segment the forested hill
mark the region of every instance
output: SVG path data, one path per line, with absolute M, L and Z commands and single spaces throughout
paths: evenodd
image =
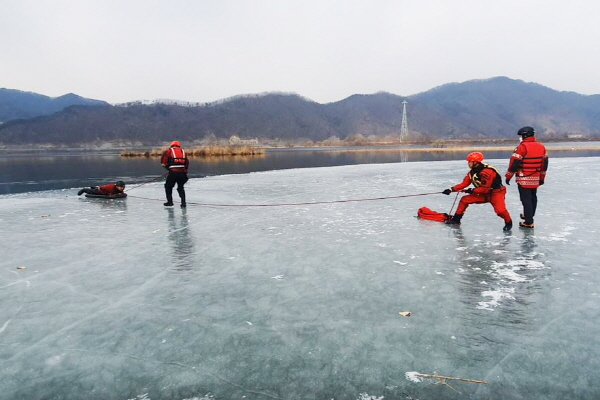
M 0 144 L 75 144 L 107 142 L 137 143 L 155 145 L 174 139 L 188 141 L 197 140 L 207 137 L 228 138 L 233 135 L 243 138 L 262 138 L 290 140 L 310 139 L 317 142 L 333 136 L 343 139 L 354 135 L 383 136 L 400 134 L 403 101 L 407 101 L 408 126 L 411 136 L 434 138 L 494 138 L 513 137 L 520 126 L 533 125 L 541 136 L 583 135 L 590 137 L 600 137 L 600 95 L 587 96 L 571 92 L 560 92 L 540 85 L 502 77 L 447 84 L 419 94 L 405 97 L 383 92 L 367 95 L 354 95 L 334 103 L 320 104 L 295 94 L 275 93 L 241 96 L 213 103 L 191 105 L 130 103 L 116 106 L 102 105 L 71 106 L 51 115 L 41 116 L 25 120 L 13 120 L 0 125 Z

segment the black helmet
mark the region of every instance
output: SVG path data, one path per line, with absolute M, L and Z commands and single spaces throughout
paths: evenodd
M 114 184 L 116 185 L 114 186 L 125 187 L 125 183 L 122 181 L 118 181 Z
M 519 129 L 517 134 L 523 137 L 524 138 L 530 137 L 535 135 L 535 133 L 534 128 L 533 128 L 529 126 L 526 126 Z

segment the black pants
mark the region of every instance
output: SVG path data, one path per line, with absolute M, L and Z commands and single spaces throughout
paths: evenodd
M 187 174 L 183 172 L 175 172 L 169 171 L 166 180 L 165 184 L 165 188 L 166 198 L 168 203 L 173 203 L 173 199 L 172 192 L 177 183 L 177 191 L 181 200 L 182 205 L 186 203 L 186 197 L 184 187 L 184 185 L 188 180 Z
M 80 190 L 80 193 L 93 194 L 98 195 L 102 195 L 103 193 L 97 188 L 99 187 L 91 187 L 87 188 L 84 188 Z
M 525 223 L 529 224 L 533 224 L 536 210 L 537 206 L 537 188 L 525 188 L 518 184 L 518 188 L 521 202 L 523 206 L 523 212 L 525 219 Z

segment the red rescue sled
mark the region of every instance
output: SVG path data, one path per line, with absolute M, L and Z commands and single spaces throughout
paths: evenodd
M 426 207 L 422 207 L 418 209 L 417 217 L 423 219 L 440 222 L 445 222 L 450 218 L 449 214 L 445 213 L 442 213 L 434 211 Z

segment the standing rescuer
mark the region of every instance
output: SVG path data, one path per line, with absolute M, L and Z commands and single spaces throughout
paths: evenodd
M 544 183 L 548 166 L 548 155 L 545 146 L 541 143 L 536 141 L 534 129 L 528 125 L 518 130 L 517 135 L 519 134 L 521 142 L 516 148 L 510 159 L 508 169 L 505 175 L 507 185 L 509 185 L 512 177 L 516 174 L 516 180 L 518 187 L 521 202 L 523 206 L 523 212 L 520 216 L 524 221 L 520 222 L 519 226 L 523 228 L 534 228 L 534 218 L 537 206 L 537 188 Z
M 167 202 L 163 206 L 174 206 L 172 192 L 175 185 L 177 184 L 177 191 L 181 200 L 181 206 L 182 208 L 186 207 L 186 196 L 184 188 L 184 184 L 189 180 L 187 174 L 189 165 L 189 161 L 179 141 L 172 141 L 169 148 L 163 154 L 161 158 L 161 165 L 169 171 L 165 183 L 165 190 Z
M 459 225 L 466 210 L 470 204 L 476 204 L 491 203 L 497 215 L 503 219 L 505 223 L 503 230 L 509 232 L 512 228 L 512 220 L 505 204 L 505 199 L 506 189 L 503 185 L 501 175 L 494 166 L 483 163 L 484 157 L 482 153 L 478 152 L 473 152 L 468 155 L 466 159 L 470 170 L 465 177 L 462 182 L 443 191 L 442 193 L 448 195 L 453 192 L 463 191 L 469 194 L 462 197 L 457 208 L 456 212 L 446 223 Z M 464 189 L 471 185 L 472 183 L 475 188 Z

